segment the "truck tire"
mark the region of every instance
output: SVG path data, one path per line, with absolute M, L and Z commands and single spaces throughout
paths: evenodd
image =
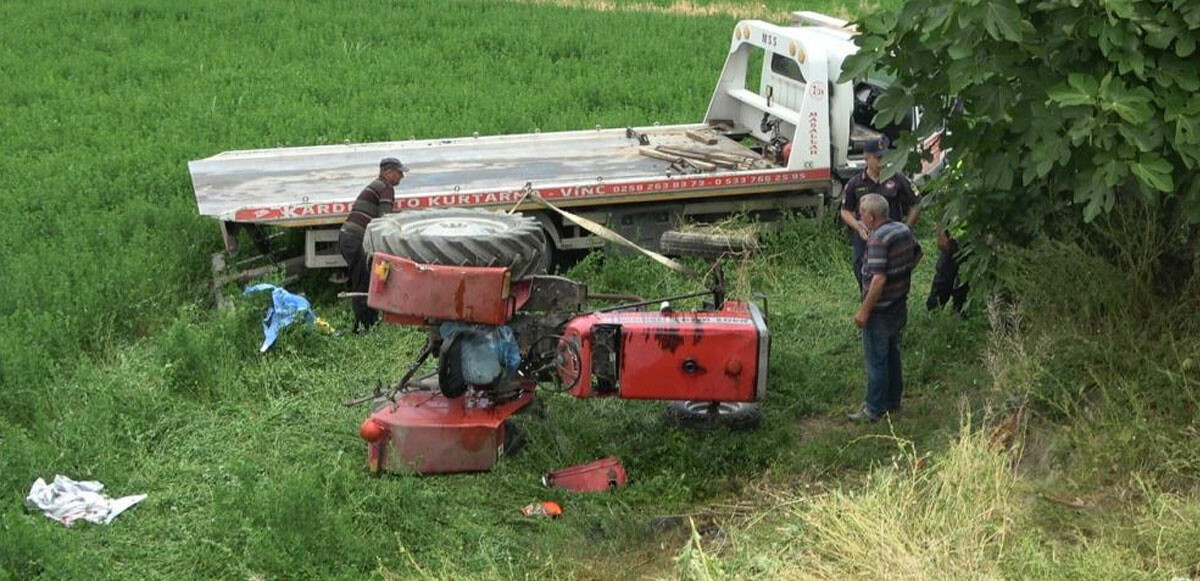
M 714 402 L 687 400 L 671 402 L 664 411 L 664 418 L 670 425 L 696 431 L 707 432 L 723 427 L 733 430 L 746 430 L 755 428 L 761 423 L 762 417 L 761 405 L 756 403 Z
M 510 268 L 514 280 L 533 274 L 543 265 L 546 246 L 544 233 L 536 219 L 518 214 L 509 214 L 478 209 L 449 208 L 413 211 L 387 215 L 373 220 L 368 226 L 364 242 L 364 250 L 369 254 L 380 252 L 421 263 L 460 266 L 505 266 Z
M 748 234 L 725 234 L 701 232 L 686 232 L 673 230 L 664 233 L 660 240 L 660 247 L 665 254 L 681 256 L 697 256 L 711 258 L 716 258 L 726 254 L 737 255 L 749 255 L 758 249 L 758 241 L 756 236 Z

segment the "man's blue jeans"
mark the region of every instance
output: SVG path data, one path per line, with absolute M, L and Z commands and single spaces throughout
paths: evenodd
M 889 312 L 872 312 L 862 332 L 867 383 L 867 391 L 866 402 L 868 411 L 874 416 L 879 417 L 888 411 L 900 408 L 903 385 L 900 345 L 902 331 L 907 321 L 907 308 L 905 304 L 899 304 Z

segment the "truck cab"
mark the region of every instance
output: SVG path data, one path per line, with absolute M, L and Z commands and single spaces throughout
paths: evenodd
M 885 135 L 894 141 L 900 132 L 913 129 L 920 116 L 916 109 L 902 124 L 876 128 L 871 123 L 875 113 L 872 103 L 890 83 L 885 79 L 862 79 L 838 84 L 844 60 L 858 50 L 852 39 L 856 30 L 846 21 L 811 12 L 795 12 L 792 26 L 784 27 L 757 20 L 743 20 L 735 26 L 728 55 L 706 114 L 705 122 L 710 125 L 733 124 L 733 134 L 744 134 L 768 149 L 790 145 L 786 162 L 788 169 L 830 169 L 832 198 L 840 195 L 840 184 L 863 168 L 863 144 Z

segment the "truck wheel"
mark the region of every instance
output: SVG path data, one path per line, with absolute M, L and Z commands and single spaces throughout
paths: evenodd
M 660 240 L 660 247 L 665 254 L 684 256 L 698 256 L 712 258 L 716 258 L 726 254 L 739 255 L 748 255 L 758 249 L 757 235 L 747 234 L 724 234 L 701 232 L 685 232 L 673 230 L 663 233 Z
M 664 418 L 669 424 L 686 429 L 707 432 L 723 427 L 733 430 L 746 430 L 755 428 L 761 423 L 762 417 L 761 405 L 752 403 L 695 401 L 688 400 L 671 402 L 664 411 Z
M 419 263 L 461 266 L 508 266 L 515 280 L 534 273 L 542 264 L 546 246 L 544 234 L 536 219 L 516 214 L 508 214 L 479 209 L 449 208 L 414 211 L 388 215 L 372 220 L 368 227 L 364 241 L 364 249 L 370 254 L 378 252 L 412 260 Z

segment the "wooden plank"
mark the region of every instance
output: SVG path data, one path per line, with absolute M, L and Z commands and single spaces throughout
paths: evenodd
M 730 169 L 741 169 L 744 162 L 742 159 L 730 159 L 719 157 L 711 153 L 682 148 L 673 148 L 665 146 L 660 146 L 657 148 L 660 153 L 685 157 L 693 161 L 699 160 L 699 161 Z
M 718 160 L 736 163 L 746 163 L 760 160 L 760 158 L 754 155 L 744 155 L 727 153 L 725 152 L 676 147 L 664 145 L 661 145 L 656 148 L 662 152 L 670 154 L 680 155 L 690 157 L 699 157 L 706 160 L 713 161 Z
M 717 137 L 710 132 L 706 131 L 689 130 L 691 129 L 685 131 L 685 135 L 692 140 L 708 145 L 715 145 L 717 142 Z
M 675 155 L 656 150 L 647 146 L 639 147 L 639 153 L 645 156 L 674 163 L 682 158 L 687 159 L 687 161 L 699 169 L 706 171 L 712 171 L 716 169 L 717 165 L 700 159 L 681 155 Z

